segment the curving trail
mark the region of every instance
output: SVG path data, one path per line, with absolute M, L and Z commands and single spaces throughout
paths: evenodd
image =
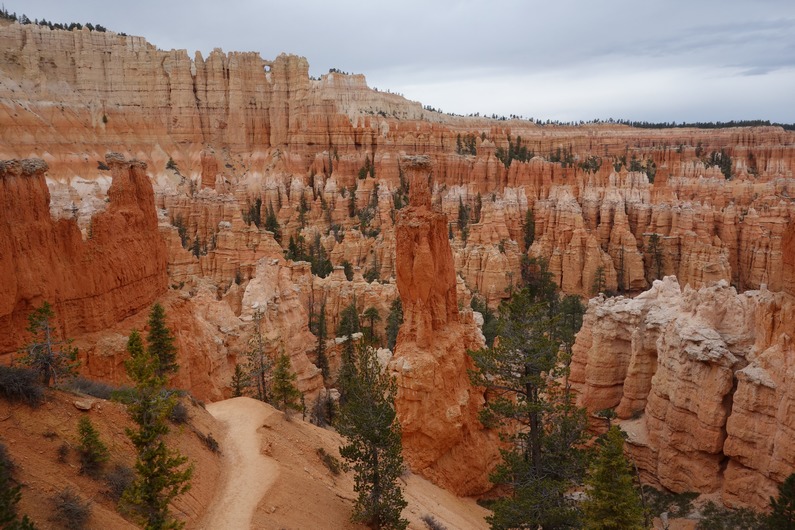
M 219 490 L 213 503 L 209 508 L 200 527 L 208 530 L 227 529 L 249 529 L 253 515 L 259 503 L 279 475 L 278 465 L 273 459 L 263 455 L 260 449 L 261 440 L 257 430 L 273 411 L 262 402 L 246 397 L 238 397 L 207 405 L 207 410 L 226 427 L 221 446 L 223 452 L 224 468 L 222 476 L 223 484 Z

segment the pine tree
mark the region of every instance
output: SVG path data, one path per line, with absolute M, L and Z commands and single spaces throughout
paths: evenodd
M 663 257 L 660 236 L 656 233 L 650 234 L 647 250 L 650 256 L 654 272 L 654 276 L 653 279 L 662 279 L 663 269 Z
M 234 372 L 231 381 L 232 397 L 239 397 L 243 396 L 250 385 L 250 378 L 240 364 L 236 364 Z
M 364 272 L 363 277 L 367 282 L 372 283 L 373 281 L 377 281 L 380 277 L 380 267 L 377 256 L 375 253 L 373 256 L 373 261 L 372 265 L 368 270 Z
M 584 470 L 584 455 L 581 448 L 587 423 L 584 411 L 575 406 L 567 381 L 568 369 L 567 360 L 560 355 L 564 338 L 569 336 L 559 312 L 558 296 L 550 279 L 543 275 L 532 284 L 514 293 L 511 299 L 501 306 L 495 346 L 470 353 L 478 370 L 471 374 L 473 384 L 488 388 L 489 398 L 481 414 L 482 423 L 491 427 L 507 427 L 505 438 L 510 444 L 501 451 L 503 460 L 491 478 L 493 484 L 509 486 L 510 495 L 497 500 L 492 507 L 494 513 L 488 519 L 493 529 L 526 528 L 574 528 L 579 524 L 577 508 L 566 493 L 580 478 Z
M 59 340 L 57 331 L 54 326 L 55 315 L 49 303 L 45 301 L 40 307 L 35 309 L 28 317 L 29 324 L 26 330 L 33 335 L 33 340 L 22 348 L 20 362 L 38 372 L 42 382 L 45 386 L 49 386 L 51 382 L 56 386 L 60 378 L 74 376 L 80 363 L 77 359 L 77 348 L 71 346 L 71 340 Z
M 488 306 L 486 301 L 480 294 L 474 294 L 471 300 L 470 305 L 473 310 L 481 313 L 483 319 L 482 332 L 484 336 L 486 346 L 490 348 L 493 344 L 495 336 L 496 337 L 498 321 L 492 310 Z
M 317 312 L 312 311 L 311 320 L 311 327 L 310 331 L 317 337 L 317 341 L 315 350 L 316 356 L 316 365 L 321 371 L 324 381 L 328 379 L 330 375 L 330 371 L 329 367 L 328 358 L 326 354 L 326 341 L 328 337 L 326 321 L 326 305 L 324 300 Z
M 341 356 L 341 365 L 337 380 L 337 386 L 340 392 L 340 404 L 343 404 L 347 399 L 348 388 L 352 381 L 356 376 L 355 349 L 356 349 L 353 338 L 353 334 L 360 332 L 360 326 L 357 309 L 354 301 L 341 312 L 340 316 L 340 320 L 337 331 L 337 337 L 344 338 Z
M 461 197 L 459 197 L 458 222 L 457 220 L 458 228 L 461 234 L 462 240 L 466 241 L 468 234 L 468 227 L 470 214 L 469 213 L 469 207 L 464 205 Z
M 176 403 L 173 395 L 165 390 L 165 376 L 159 373 L 161 363 L 152 353 L 152 348 L 145 348 L 139 333 L 134 330 L 128 339 L 127 348 L 130 357 L 125 364 L 127 374 L 135 384 L 135 389 L 127 401 L 127 410 L 134 422 L 138 425 L 137 429 L 128 428 L 126 432 L 137 451 L 137 459 L 135 465 L 136 479 L 124 493 L 122 499 L 136 511 L 147 529 L 154 530 L 183 528 L 184 524 L 173 518 L 168 509 L 169 503 L 176 497 L 189 490 L 194 466 L 187 465 L 187 458 L 166 446 L 164 438 L 169 431 L 167 420 Z
M 777 498 L 770 498 L 770 505 L 771 511 L 767 518 L 767 526 L 772 530 L 795 530 L 795 473 L 793 473 L 778 487 L 779 493 Z
M 309 250 L 309 262 L 310 260 L 312 274 L 316 275 L 323 278 L 329 275 L 333 270 L 333 266 L 329 258 L 326 250 L 321 241 L 320 233 L 316 233 L 312 244 Z
M 201 243 L 198 234 L 195 237 L 193 244 L 191 246 L 191 253 L 198 259 L 201 255 Z
M 249 347 L 246 352 L 247 362 L 247 370 L 249 378 L 253 385 L 255 393 L 254 397 L 262 401 L 269 402 L 269 392 L 268 388 L 270 379 L 271 365 L 272 365 L 270 357 L 265 353 L 265 345 L 261 331 L 261 327 L 262 313 L 260 309 L 254 310 L 253 319 L 254 331 L 249 341 Z
M 0 528 L 7 530 L 35 530 L 35 526 L 30 520 L 27 515 L 23 515 L 22 520 L 18 520 L 17 505 L 21 498 L 21 485 L 15 484 L 12 476 L 14 469 L 14 465 L 7 453 L 6 446 L 0 443 Z
M 362 317 L 368 322 L 369 326 L 365 330 L 365 338 L 369 344 L 374 345 L 378 339 L 375 328 L 375 323 L 382 320 L 378 311 L 375 307 L 371 306 L 364 311 Z
M 585 530 L 642 530 L 646 528 L 643 508 L 639 494 L 634 485 L 632 468 L 623 453 L 624 435 L 618 427 L 612 426 L 604 436 L 595 458 L 589 467 L 585 482 L 588 487 L 588 497 L 583 503 Z
M 352 264 L 347 260 L 342 261 L 342 265 L 346 279 L 349 281 L 353 280 L 354 273 Z
M 396 384 L 393 378 L 382 372 L 374 349 L 360 345 L 355 357 L 356 374 L 348 386 L 348 398 L 340 411 L 337 430 L 346 438 L 347 443 L 340 448 L 340 454 L 354 470 L 354 490 L 358 494 L 351 520 L 361 522 L 375 529 L 405 529 L 409 522 L 401 518 L 401 512 L 406 506 L 398 480 L 403 470 L 403 462 L 401 452 L 401 430 L 395 413 L 394 400 Z
M 285 412 L 289 409 L 300 410 L 301 392 L 296 388 L 295 384 L 297 377 L 295 373 L 291 371 L 290 360 L 287 354 L 283 353 L 277 357 L 274 367 L 272 381 L 271 392 L 272 402 L 275 407 Z
M 534 213 L 532 207 L 528 207 L 528 209 L 526 212 L 524 226 L 524 238 L 525 250 L 529 250 L 532 245 L 534 241 L 535 235 L 535 224 Z
M 152 307 L 150 313 L 148 323 L 149 330 L 147 335 L 148 353 L 155 361 L 155 372 L 158 377 L 166 377 L 170 374 L 176 373 L 179 367 L 176 361 L 177 350 L 174 344 L 174 338 L 170 330 L 166 325 L 164 308 L 159 303 L 155 303 Z
M 403 321 L 402 303 L 400 298 L 396 298 L 390 305 L 390 311 L 387 317 L 386 325 L 387 346 L 390 350 L 394 351 L 396 344 L 399 329 Z
M 272 204 L 270 201 L 268 207 L 266 211 L 265 226 L 264 225 L 265 230 L 272 232 L 274 238 L 277 242 L 281 243 L 282 238 L 281 227 Z
M 596 269 L 591 290 L 591 295 L 594 296 L 604 292 L 606 288 L 606 284 L 605 271 L 604 266 L 600 265 Z
M 87 416 L 82 416 L 78 424 L 78 429 L 80 441 L 78 448 L 81 465 L 80 472 L 94 476 L 109 458 L 109 452 L 107 447 L 100 438 L 99 433 Z
M 352 188 L 349 192 L 348 203 L 348 214 L 350 218 L 356 217 L 357 212 L 356 197 L 357 185 L 355 181 Z

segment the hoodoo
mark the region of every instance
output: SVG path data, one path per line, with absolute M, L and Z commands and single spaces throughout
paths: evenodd
M 497 433 L 486 431 L 477 418 L 483 402 L 483 390 L 470 385 L 468 372 L 474 365 L 466 350 L 482 347 L 483 339 L 471 311 L 459 312 L 456 296 L 456 282 L 452 253 L 448 239 L 448 216 L 431 208 L 431 164 L 427 157 L 414 156 L 401 158 L 401 165 L 410 177 L 410 204 L 399 211 L 396 227 L 396 260 L 397 284 L 404 310 L 404 322 L 400 329 L 394 356 L 390 365 L 397 378 L 398 388 L 396 407 L 403 431 L 403 446 L 405 457 L 412 469 L 442 486 L 460 495 L 482 493 L 489 488 L 488 475 L 498 460 Z

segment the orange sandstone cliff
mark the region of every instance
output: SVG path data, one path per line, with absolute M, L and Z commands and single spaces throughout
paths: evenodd
M 106 157 L 113 181 L 107 193 L 109 203 L 105 211 L 94 216 L 85 241 L 74 219 L 53 220 L 50 214 L 49 193 L 45 180 L 47 163 L 36 159 L 0 162 L 0 267 L 4 279 L 0 289 L 0 353 L 12 352 L 24 343 L 27 313 L 47 300 L 52 304 L 57 314 L 61 331 L 68 336 L 105 329 L 147 307 L 166 290 L 166 247 L 158 232 L 153 190 L 143 163 L 126 160 L 116 153 Z
M 777 485 L 795 470 L 795 417 L 791 412 L 795 402 L 795 351 L 792 340 L 795 333 L 795 296 L 763 289 L 739 294 L 724 281 L 696 290 L 686 286 L 683 290 L 674 277 L 667 277 L 636 298 L 592 299 L 573 349 L 571 380 L 581 403 L 593 412 L 614 407 L 629 435 L 628 446 L 645 479 L 674 491 L 719 492 L 728 506 L 747 505 L 763 509 L 777 492 Z
M 403 446 L 405 458 L 413 470 L 461 496 L 481 493 L 489 489 L 488 474 L 498 460 L 496 434 L 484 429 L 476 416 L 484 401 L 483 390 L 472 387 L 467 373 L 474 365 L 465 350 L 482 347 L 482 337 L 469 312 L 459 313 L 456 298 L 456 284 L 452 255 L 447 236 L 447 216 L 431 209 L 430 178 L 431 165 L 427 157 L 407 157 L 402 160 L 409 177 L 411 193 L 410 205 L 399 212 L 397 223 L 397 283 L 404 310 L 404 320 L 390 367 L 397 377 L 398 389 L 396 408 L 403 431 Z

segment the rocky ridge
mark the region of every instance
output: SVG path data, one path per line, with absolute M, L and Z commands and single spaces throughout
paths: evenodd
M 579 402 L 593 412 L 614 408 L 629 436 L 629 449 L 645 479 L 674 491 L 719 492 L 725 504 L 766 508 L 779 483 L 795 470 L 795 449 L 792 445 L 795 421 L 792 415 L 795 370 L 792 338 L 795 331 L 795 296 L 763 289 L 739 293 L 724 280 L 696 290 L 688 286 L 681 288 L 675 277 L 667 277 L 633 299 L 592 299 L 573 349 L 571 380 L 579 395 Z

